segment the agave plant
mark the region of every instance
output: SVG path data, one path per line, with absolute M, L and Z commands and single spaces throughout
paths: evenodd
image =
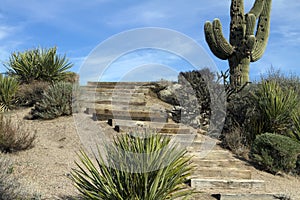
M 165 138 L 160 135 L 155 134 L 148 137 L 134 137 L 129 134 L 124 134 L 116 138 L 112 145 L 106 147 L 106 160 L 104 159 L 103 152 L 98 149 L 98 157 L 94 152 L 96 166 L 85 152 L 81 151 L 79 155 L 81 165 L 76 162 L 78 169 L 73 169 L 71 173 L 72 180 L 84 199 L 89 199 L 122 200 L 154 200 L 175 199 L 179 198 L 184 199 L 188 199 L 194 192 L 185 184 L 194 167 L 190 165 L 190 158 L 185 156 L 186 150 L 181 149 L 176 145 L 170 143 L 170 139 Z
M 57 55 L 57 47 L 47 49 L 37 48 L 32 50 L 28 50 L 24 52 L 13 53 L 9 59 L 9 60 L 5 65 L 8 70 L 8 73 L 17 77 L 20 81 L 25 83 L 29 83 L 35 80 L 46 81 L 50 81 L 48 82 L 63 80 L 65 71 L 74 66 L 67 60 L 65 55 L 61 56 Z
M 12 108 L 15 98 L 16 93 L 18 89 L 19 84 L 17 80 L 15 78 L 6 76 L 5 77 L 1 75 L 0 76 L 0 110 L 4 112 Z

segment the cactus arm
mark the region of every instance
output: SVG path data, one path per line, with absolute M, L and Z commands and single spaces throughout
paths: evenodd
M 232 54 L 234 50 L 232 46 L 225 38 L 222 31 L 222 27 L 221 23 L 219 19 L 215 19 L 213 22 L 213 30 L 217 44 L 219 44 L 219 46 L 224 54 L 228 57 Z
M 210 22 L 206 22 L 204 28 L 206 42 L 208 43 L 210 49 L 213 53 L 214 55 L 220 59 L 224 60 L 228 59 L 229 54 L 228 56 L 225 52 L 221 51 L 223 50 L 219 47 L 219 45 L 216 40 L 214 33 L 212 24 Z
M 256 0 L 252 8 L 251 9 L 248 13 L 249 14 L 254 14 L 257 19 L 258 17 L 261 13 L 263 9 L 264 3 L 265 0 Z
M 258 21 L 257 27 L 256 38 L 256 42 L 253 49 L 251 58 L 251 62 L 254 62 L 260 59 L 262 56 L 264 52 L 267 45 L 270 29 L 270 16 L 272 0 L 265 0 L 264 6 Z
M 246 17 L 246 36 L 254 35 L 254 32 L 256 24 L 256 19 L 255 15 L 250 13 L 251 14 L 246 14 L 245 19 Z

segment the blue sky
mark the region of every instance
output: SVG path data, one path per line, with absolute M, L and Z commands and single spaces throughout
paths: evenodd
M 81 66 L 95 48 L 113 35 L 133 29 L 147 27 L 160 27 L 177 31 L 196 41 L 208 54 L 216 64 L 219 70 L 226 70 L 228 65 L 227 61 L 221 61 L 210 52 L 204 38 L 203 27 L 206 20 L 211 21 L 215 18 L 220 18 L 226 38 L 228 38 L 230 0 L 176 0 L 172 1 L 162 0 L 141 1 L 135 0 L 90 0 L 86 1 L 78 0 L 29 0 L 25 1 L 19 0 L 2 0 L 0 6 L 0 61 L 4 62 L 8 60 L 10 54 L 15 51 L 22 51 L 40 46 L 47 47 L 57 46 L 59 53 L 64 54 L 75 64 L 71 71 L 78 72 Z M 295 0 L 274 0 L 272 5 L 271 24 L 271 32 L 268 45 L 264 55 L 258 62 L 250 64 L 250 80 L 257 79 L 272 66 L 287 74 L 292 73 L 300 75 L 300 22 L 300 0 Z M 111 67 L 114 72 L 118 71 L 118 66 L 142 66 L 137 71 L 142 74 L 151 75 L 149 69 L 164 68 L 165 71 L 156 71 L 157 74 L 169 73 L 173 75 L 174 70 L 168 68 L 174 67 L 179 71 L 189 69 L 187 62 L 167 52 L 151 51 L 143 50 L 139 52 L 130 52 L 115 60 Z M 245 11 L 249 10 L 253 4 L 254 0 L 245 0 Z M 0 71 L 5 71 L 1 64 Z

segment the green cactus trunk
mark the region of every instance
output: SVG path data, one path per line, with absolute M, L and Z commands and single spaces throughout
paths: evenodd
M 235 55 L 228 59 L 230 68 L 230 83 L 234 86 L 238 86 L 242 84 L 242 83 L 246 83 L 249 82 L 249 74 L 250 58 L 246 57 L 241 58 Z
M 204 28 L 206 41 L 214 55 L 223 60 L 228 60 L 230 69 L 230 80 L 232 85 L 236 86 L 240 86 L 248 82 L 249 82 L 249 70 L 250 62 L 254 62 L 261 58 L 265 50 L 269 36 L 270 24 L 270 16 L 272 0 L 256 0 L 252 8 L 248 13 L 244 13 L 244 0 L 232 0 L 230 11 L 231 20 L 230 25 L 230 38 L 228 42 L 223 35 L 221 23 L 219 19 L 216 19 L 212 22 L 206 22 Z M 256 34 L 254 32 L 256 26 Z

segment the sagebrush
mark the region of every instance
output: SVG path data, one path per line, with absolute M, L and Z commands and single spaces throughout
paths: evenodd
M 48 83 L 50 82 L 38 81 L 34 81 L 30 83 L 24 83 L 20 85 L 18 90 L 16 94 L 17 104 L 20 106 L 25 106 L 30 107 L 32 106 L 42 99 L 43 94 L 48 88 L 50 84 Z
M 28 149 L 32 147 L 36 138 L 36 137 L 35 133 L 32 133 L 27 130 L 24 126 L 24 124 L 20 121 L 14 122 L 10 116 L 8 115 L 0 114 L 0 151 L 3 152 L 11 152 L 24 150 Z

